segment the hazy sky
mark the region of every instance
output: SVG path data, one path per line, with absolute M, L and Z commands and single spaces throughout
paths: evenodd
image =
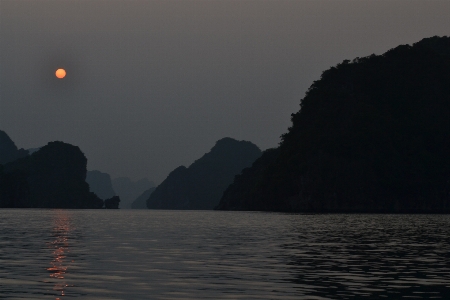
M 0 0 L 0 129 L 6 131 L 20 148 L 40 147 L 50 141 L 59 140 L 79 146 L 88 158 L 88 168 L 107 172 L 113 177 L 126 176 L 137 179 L 145 176 L 159 184 L 176 166 L 190 164 L 210 149 L 218 139 L 225 137 L 252 141 L 263 150 L 277 145 L 280 137 L 290 125 L 290 114 L 299 111 L 299 101 L 313 81 L 319 79 L 321 72 L 343 60 L 381 53 L 400 44 L 410 44 L 434 35 L 450 35 L 450 0 L 378 0 L 238 1 L 212 0 L 208 1 L 94 0 L 39 1 Z M 55 70 L 62 67 L 67 70 L 66 79 L 58 80 L 54 75 Z

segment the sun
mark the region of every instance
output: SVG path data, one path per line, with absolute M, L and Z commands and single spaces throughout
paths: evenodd
M 64 78 L 66 75 L 66 71 L 64 69 L 60 68 L 61 69 L 57 69 L 55 73 L 56 77 L 60 79 Z

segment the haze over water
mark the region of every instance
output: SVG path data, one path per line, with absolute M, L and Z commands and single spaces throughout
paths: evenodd
M 450 295 L 450 217 L 445 215 L 317 215 L 204 211 L 182 211 L 26 210 L 3 209 L 0 214 L 0 299 L 62 299 L 74 297 L 81 299 L 318 299 L 397 298 L 406 296 L 418 299 L 448 299 Z
M 88 159 L 88 169 L 106 172 L 114 178 L 125 176 L 135 180 L 147 177 L 156 183 L 162 182 L 172 170 L 181 165 L 187 166 L 210 149 L 217 140 L 226 137 L 253 142 L 263 150 L 277 146 L 281 136 L 291 126 L 290 114 L 298 112 L 300 101 L 313 82 L 319 79 L 323 71 L 347 59 L 383 53 L 401 44 L 413 44 L 426 37 L 450 35 L 450 0 L 421 1 L 395 0 L 317 0 L 313 1 L 271 0 L 245 1 L 216 0 L 212 1 L 195 0 L 71 1 L 49 0 L 32 1 L 0 0 L 0 129 L 7 132 L 19 148 L 37 148 L 57 140 L 79 146 Z M 67 75 L 62 81 L 54 76 L 57 68 L 66 68 Z

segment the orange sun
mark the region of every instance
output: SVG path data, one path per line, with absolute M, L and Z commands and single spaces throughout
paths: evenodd
M 55 73 L 56 77 L 60 79 L 64 78 L 66 75 L 66 71 L 63 69 L 57 69 Z

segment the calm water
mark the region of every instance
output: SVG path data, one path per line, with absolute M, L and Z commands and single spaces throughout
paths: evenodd
M 304 215 L 263 213 L 183 211 L 88 210 L 18 210 L 0 209 L 0 299 L 280 299 L 334 299 L 387 298 L 450 299 L 450 216 L 438 215 Z

